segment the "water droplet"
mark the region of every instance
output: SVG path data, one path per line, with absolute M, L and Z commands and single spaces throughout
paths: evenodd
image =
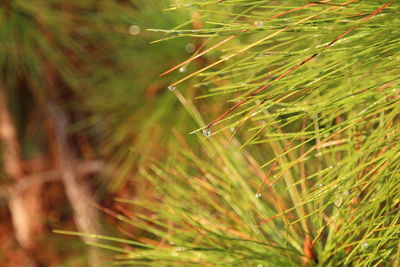
M 339 197 L 341 198 L 337 198 L 334 203 L 336 207 L 340 208 L 339 207 L 343 204 L 343 198 Z
M 195 45 L 193 43 L 189 43 L 185 46 L 185 50 L 189 53 L 193 53 L 195 50 Z
M 201 258 L 203 257 L 203 254 L 200 252 L 195 252 L 194 255 L 195 253 L 196 257 Z
M 210 136 L 211 134 L 211 130 L 208 128 L 206 128 L 202 130 L 203 135 L 206 137 Z
M 139 26 L 135 25 L 133 25 L 129 27 L 129 33 L 132 35 L 137 35 L 139 34 L 141 30 Z
M 176 251 L 178 252 L 182 252 L 188 250 L 184 247 L 176 247 Z
M 323 185 L 324 184 L 320 183 L 318 185 L 319 188 L 323 187 Z
M 180 67 L 179 71 L 182 72 L 186 72 L 187 69 L 186 66 L 181 66 L 183 67 Z
M 256 21 L 255 24 L 256 27 L 263 27 L 264 25 L 264 21 Z
M 257 267 L 264 267 L 264 265 L 262 264 L 258 264 Z
M 345 190 L 343 193 L 343 195 L 348 196 L 350 194 L 348 190 Z
M 254 196 L 257 198 L 261 198 L 262 194 L 261 196 L 261 193 L 258 193 Z
M 176 86 L 170 85 L 172 86 L 168 86 L 168 90 L 173 91 L 176 89 Z
M 363 242 L 361 245 L 362 250 L 363 249 L 366 249 L 368 247 L 368 243 L 367 242 Z

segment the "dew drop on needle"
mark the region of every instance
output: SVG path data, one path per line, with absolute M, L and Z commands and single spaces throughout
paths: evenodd
M 176 86 L 170 85 L 172 86 L 168 86 L 168 90 L 170 91 L 174 91 L 176 88 Z
M 256 21 L 255 25 L 257 26 L 255 27 L 263 27 L 264 26 L 264 22 L 262 21 Z
M 258 193 L 254 196 L 257 198 L 261 198 L 261 193 Z
M 203 135 L 206 137 L 210 136 L 211 134 L 211 130 L 208 128 L 206 128 L 202 130 Z
M 338 208 L 342 206 L 343 202 L 343 198 L 337 198 L 334 203 L 337 208 L 338 206 Z

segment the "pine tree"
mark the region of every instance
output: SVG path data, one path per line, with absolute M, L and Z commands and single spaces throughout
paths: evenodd
M 117 251 L 116 263 L 161 266 L 191 265 L 212 266 L 291 266 L 309 265 L 330 266 L 398 266 L 400 257 L 398 238 L 400 186 L 399 105 L 399 62 L 400 56 L 398 2 L 382 1 L 246 1 L 242 0 L 198 1 L 183 0 L 174 2 L 168 11 L 183 10 L 191 15 L 189 21 L 170 29 L 152 31 L 167 33 L 166 39 L 189 38 L 197 39 L 194 56 L 163 72 L 163 76 L 182 68 L 190 70 L 165 86 L 165 94 L 174 94 L 197 125 L 191 136 L 179 130 L 173 132 L 179 143 L 166 159 L 153 159 L 139 171 L 151 185 L 149 198 L 117 199 L 126 208 L 121 208 L 119 214 L 106 210 L 124 223 L 143 230 L 130 238 L 100 236 L 92 245 Z M 129 207 L 135 210 L 134 216 L 129 213 Z

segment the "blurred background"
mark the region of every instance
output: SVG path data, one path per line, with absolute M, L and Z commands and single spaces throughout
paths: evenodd
M 163 38 L 163 34 L 146 30 L 152 28 L 168 29 L 187 21 L 191 14 L 181 11 L 163 12 L 169 1 L 147 0 L 109 0 L 105 1 L 85 0 L 78 1 L 60 0 L 2 0 L 0 4 L 0 138 L 1 145 L 0 226 L 0 266 L 85 266 L 96 257 L 78 239 L 52 234 L 53 229 L 79 231 L 83 233 L 108 233 L 119 232 L 116 220 L 109 216 L 104 216 L 104 207 L 113 207 L 114 197 L 130 197 L 152 193 L 145 183 L 135 179 L 138 169 L 142 167 L 148 157 L 162 159 L 173 145 L 172 128 L 187 132 L 193 125 L 183 109 L 179 107 L 177 98 L 167 90 L 167 80 L 157 76 L 169 67 L 180 62 L 193 52 L 199 44 L 189 38 L 183 38 L 164 43 L 149 44 L 154 40 Z

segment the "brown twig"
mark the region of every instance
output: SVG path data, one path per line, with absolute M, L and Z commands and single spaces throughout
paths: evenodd
M 0 185 L 0 198 L 11 198 L 13 195 L 18 194 L 23 192 L 29 188 L 35 185 L 53 181 L 61 180 L 61 171 L 58 169 L 54 169 L 52 170 L 48 170 L 37 173 L 32 174 L 24 177 L 16 183 L 11 185 Z M 95 160 L 77 164 L 76 171 L 79 177 L 84 177 L 90 174 L 101 173 L 106 173 L 105 165 L 102 161 Z

